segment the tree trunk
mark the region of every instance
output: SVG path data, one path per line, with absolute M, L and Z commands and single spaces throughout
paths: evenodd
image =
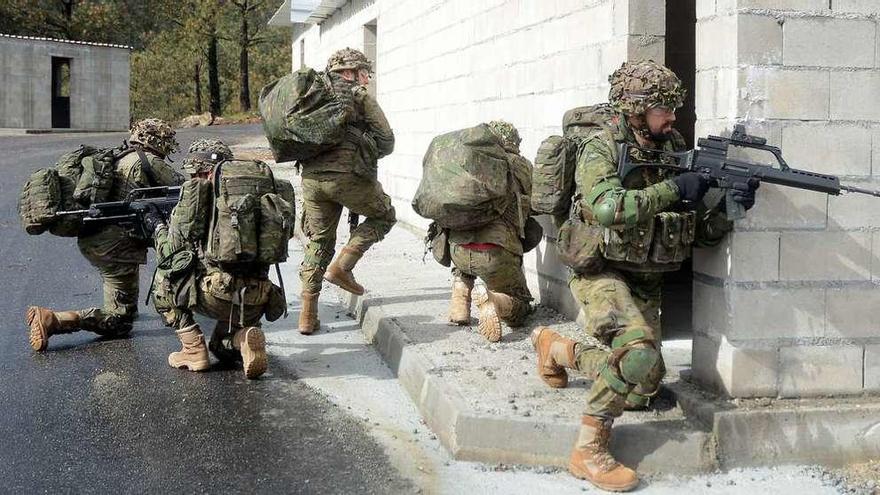
M 202 104 L 201 81 L 201 63 L 196 63 L 194 67 L 194 74 L 195 96 L 195 107 L 194 109 L 196 114 L 202 114 Z
M 240 61 L 239 65 L 240 93 L 239 97 L 240 103 L 240 111 L 247 112 L 251 110 L 251 103 L 249 87 L 249 56 L 248 49 L 250 41 L 249 36 L 247 2 L 245 2 L 242 12 L 239 37 Z
M 208 56 L 208 71 L 209 83 L 210 111 L 213 116 L 217 116 L 222 115 L 219 73 L 218 48 L 218 40 L 217 36 L 212 34 L 209 41 Z

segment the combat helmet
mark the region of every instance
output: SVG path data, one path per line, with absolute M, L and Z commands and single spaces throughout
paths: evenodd
M 178 150 L 179 145 L 175 138 L 176 133 L 168 123 L 160 119 L 154 118 L 148 118 L 135 122 L 130 131 L 129 142 L 139 144 L 148 147 L 165 156 L 166 156 Z
M 203 138 L 193 141 L 188 150 L 189 154 L 182 162 L 182 169 L 191 175 L 209 172 L 213 169 L 215 165 L 221 161 L 233 159 L 233 154 L 229 147 L 219 140 L 212 138 Z
M 327 64 L 327 71 L 335 72 L 345 70 L 355 70 L 364 69 L 372 73 L 372 62 L 360 51 L 347 47 L 333 53 L 329 58 Z
M 515 126 L 508 122 L 501 120 L 493 120 L 487 124 L 493 132 L 499 136 L 503 147 L 508 150 L 519 154 L 519 145 L 521 142 L 521 138 L 518 131 Z
M 609 97 L 609 102 L 616 111 L 630 115 L 639 115 L 654 107 L 663 107 L 674 109 L 681 107 L 686 94 L 681 82 L 674 72 L 651 59 L 631 62 L 626 62 L 609 77 L 610 86 Z

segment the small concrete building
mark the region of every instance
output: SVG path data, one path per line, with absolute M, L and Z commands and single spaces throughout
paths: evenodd
M 130 48 L 126 46 L 53 39 L 16 36 L 0 34 L 0 128 L 50 129 L 65 128 L 96 131 L 129 129 L 130 72 Z
M 440 133 L 501 117 L 517 125 L 523 138 L 523 154 L 532 160 L 542 139 L 561 132 L 562 115 L 568 108 L 607 101 L 608 75 L 626 60 L 649 58 L 665 63 L 681 76 L 691 96 L 678 114 L 678 127 L 692 143 L 695 136 L 729 133 L 736 123 L 782 149 L 790 166 L 841 176 L 843 182 L 877 189 L 880 170 L 880 2 L 869 0 L 479 0 L 294 0 L 285 2 L 272 21 L 293 26 L 293 65 L 323 68 L 329 53 L 346 46 L 361 49 L 376 62 L 375 91 L 398 137 L 395 152 L 380 163 L 379 178 L 392 199 L 400 221 L 422 229 L 428 224 L 409 206 L 420 179 L 422 157 L 431 139 Z M 720 247 L 695 251 L 692 269 L 678 275 L 680 284 L 666 299 L 681 299 L 679 307 L 664 307 L 664 334 L 676 325 L 676 311 L 687 338 L 693 339 L 693 377 L 729 398 L 768 397 L 795 398 L 880 393 L 880 284 L 880 200 L 867 196 L 834 196 L 765 184 L 758 192 L 757 205 Z M 530 285 L 537 300 L 576 318 L 579 309 L 567 291 L 567 271 L 554 253 L 555 227 L 544 217 L 545 241 L 524 258 Z

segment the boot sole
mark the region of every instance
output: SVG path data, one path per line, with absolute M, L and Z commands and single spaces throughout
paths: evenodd
M 206 361 L 201 361 L 193 363 L 189 363 L 185 362 L 177 363 L 173 362 L 170 355 L 168 361 L 170 367 L 177 369 L 185 369 L 192 372 L 199 372 L 204 371 L 210 368 L 210 362 Z
M 334 273 L 328 272 L 324 274 L 324 279 L 328 282 L 342 289 L 355 295 L 363 295 L 365 292 L 363 287 L 356 287 L 345 284 L 345 282 L 336 277 Z
M 489 296 L 485 291 L 481 291 L 474 299 L 480 311 L 478 330 L 480 334 L 490 342 L 498 342 L 501 338 L 501 321 L 493 305 L 489 304 Z M 487 303 L 490 306 L 486 307 Z
M 36 306 L 31 306 L 27 309 L 26 316 L 26 323 L 29 327 L 29 343 L 34 351 L 41 352 L 45 350 L 48 346 L 48 337 L 47 333 L 43 327 L 41 321 L 38 317 L 39 308 Z
M 248 379 L 254 379 L 264 374 L 267 369 L 268 362 L 265 350 L 265 337 L 261 330 L 254 328 L 248 329 L 241 347 L 241 351 L 243 360 L 243 367 L 245 375 Z
M 635 482 L 624 485 L 611 485 L 597 482 L 591 478 L 590 478 L 588 474 L 581 471 L 570 463 L 568 469 L 573 476 L 579 479 L 585 480 L 597 487 L 603 490 L 615 492 L 624 492 L 631 491 L 639 485 L 640 481 L 637 479 Z

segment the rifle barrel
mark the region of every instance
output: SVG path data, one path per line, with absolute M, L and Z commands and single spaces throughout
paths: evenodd
M 880 197 L 880 190 L 874 190 L 862 188 L 851 186 L 841 185 L 840 188 L 843 191 L 871 195 L 876 197 Z

